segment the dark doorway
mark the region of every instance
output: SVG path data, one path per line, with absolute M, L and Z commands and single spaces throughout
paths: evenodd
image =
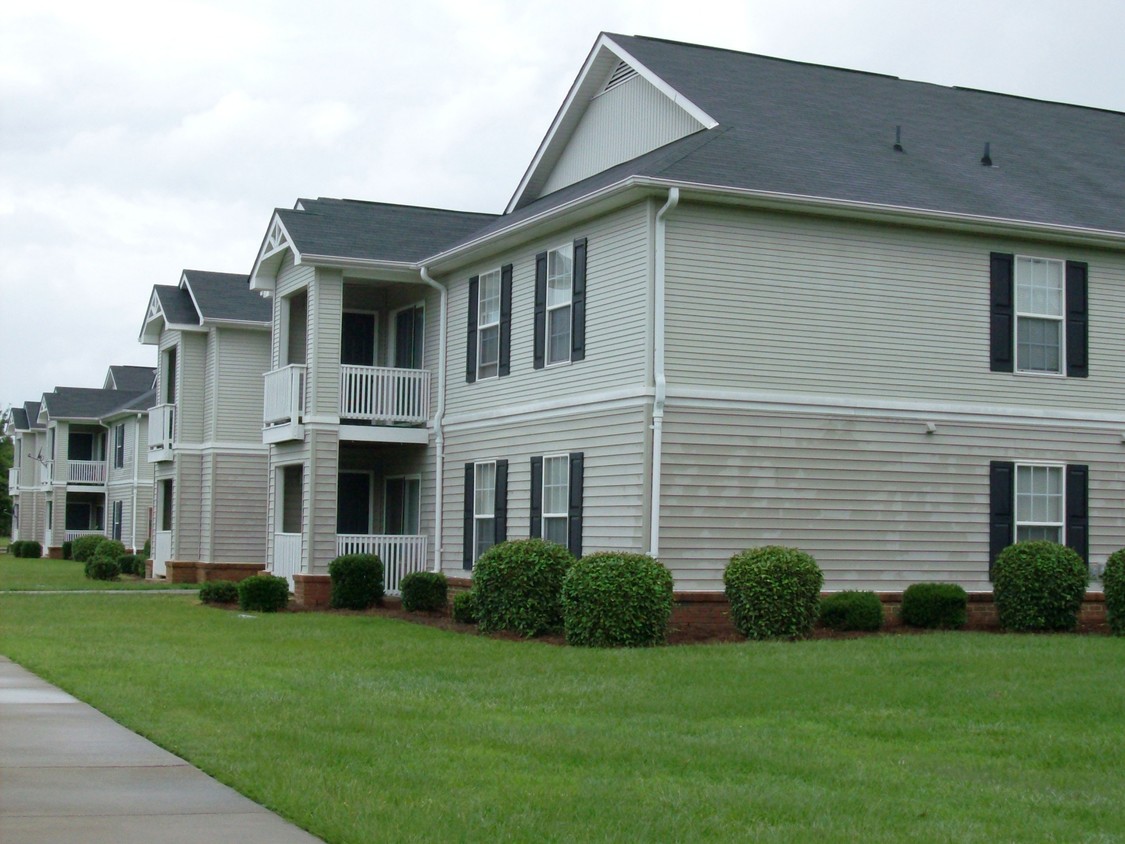
M 338 478 L 337 513 L 337 534 L 366 535 L 370 533 L 371 491 L 371 477 L 368 473 L 350 472 L 340 472 Z
M 341 363 L 347 365 L 375 366 L 375 315 L 366 313 L 344 312 L 342 322 Z

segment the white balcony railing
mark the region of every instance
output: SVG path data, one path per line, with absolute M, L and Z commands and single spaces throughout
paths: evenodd
M 302 572 L 302 533 L 275 533 L 272 572 L 274 576 L 286 578 L 291 591 L 294 587 L 293 575 Z
M 19 485 L 19 468 L 10 468 L 8 471 L 8 489 L 10 495 L 18 491 Z
M 424 571 L 427 567 L 427 537 L 411 535 L 347 535 L 337 534 L 337 554 L 376 554 L 384 564 L 384 581 L 385 591 L 397 595 L 402 578 L 411 572 Z
M 158 531 L 154 534 L 152 547 L 153 571 L 153 577 L 166 577 L 166 564 L 170 560 L 172 551 L 172 531 Z
M 423 424 L 428 420 L 430 374 L 428 370 L 342 365 L 340 371 L 340 415 L 342 419 L 361 420 L 385 424 L 400 423 Z
M 149 409 L 148 438 L 149 462 L 154 462 L 172 459 L 173 454 L 172 450 L 175 439 L 175 426 L 176 404 L 161 404 Z
M 107 461 L 70 460 L 67 464 L 67 482 L 75 484 L 105 485 Z
M 68 529 L 64 531 L 65 541 L 71 542 L 82 536 L 93 535 L 104 535 L 104 531 L 95 529 L 93 530 L 72 530 Z
M 306 366 L 293 364 L 268 373 L 264 377 L 263 423 L 265 427 L 299 422 L 304 411 L 305 376 Z
M 39 482 L 41 486 L 50 486 L 52 483 L 52 479 L 53 461 L 50 460 L 40 463 L 39 472 Z

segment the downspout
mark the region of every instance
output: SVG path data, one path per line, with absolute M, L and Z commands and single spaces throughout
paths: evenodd
M 659 554 L 661 468 L 662 456 L 662 429 L 666 400 L 665 351 L 665 288 L 666 254 L 665 238 L 666 232 L 665 216 L 677 207 L 679 200 L 679 188 L 673 186 L 669 191 L 667 202 L 657 213 L 655 222 L 654 335 L 653 363 L 655 394 L 653 408 L 652 470 L 649 555 L 657 558 Z
M 134 466 L 133 471 L 132 494 L 131 537 L 132 553 L 136 554 L 137 499 L 138 492 L 139 464 L 140 455 L 139 451 L 141 418 L 142 414 L 138 413 L 136 416 L 136 426 L 134 440 Z
M 444 447 L 443 421 L 445 406 L 446 379 L 445 374 L 447 353 L 446 346 L 447 301 L 448 293 L 447 288 L 430 277 L 427 269 L 424 265 L 420 270 L 421 281 L 440 292 L 439 339 L 438 382 L 438 393 L 437 406 L 433 420 L 436 446 L 435 497 L 435 513 L 434 572 L 442 572 L 442 536 Z

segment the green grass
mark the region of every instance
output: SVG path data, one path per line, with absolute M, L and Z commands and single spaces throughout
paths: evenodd
M 597 651 L 467 636 L 370 616 L 299 613 L 254 616 L 204 607 L 188 596 L 125 602 L 96 597 L 10 595 L 0 596 L 0 651 L 330 842 L 433 841 L 1113 842 L 1125 837 L 1125 640 L 1090 636 L 1028 636 L 952 633 L 801 642 Z
M 85 578 L 83 563 L 68 560 L 15 558 L 4 554 L 0 559 L 0 592 L 8 591 L 133 590 L 150 590 L 196 588 L 197 584 L 174 584 L 164 581 L 148 581 L 123 575 L 118 581 L 101 581 Z

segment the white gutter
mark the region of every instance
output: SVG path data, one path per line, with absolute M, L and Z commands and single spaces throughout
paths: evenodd
M 137 511 L 137 500 L 139 473 L 140 449 L 140 437 L 139 437 L 142 413 L 136 413 L 136 427 L 134 439 L 134 466 L 133 471 L 132 494 L 131 535 L 131 543 L 132 553 L 135 554 L 137 549 L 136 541 Z
M 665 371 L 665 327 L 666 215 L 676 208 L 679 202 L 680 194 L 678 186 L 669 189 L 667 201 L 657 213 L 655 224 L 654 334 L 653 365 L 655 389 L 652 429 L 653 433 L 651 482 L 649 555 L 656 558 L 659 553 L 661 465 L 662 457 L 662 430 L 667 390 Z
M 448 289 L 431 278 L 426 267 L 422 266 L 419 271 L 422 281 L 440 292 L 438 383 L 438 400 L 433 422 L 435 434 L 436 449 L 435 492 L 435 512 L 434 571 L 442 572 L 442 536 L 444 445 L 443 424 L 445 405 L 446 378 L 445 374 L 447 353 L 446 346 L 447 301 Z

